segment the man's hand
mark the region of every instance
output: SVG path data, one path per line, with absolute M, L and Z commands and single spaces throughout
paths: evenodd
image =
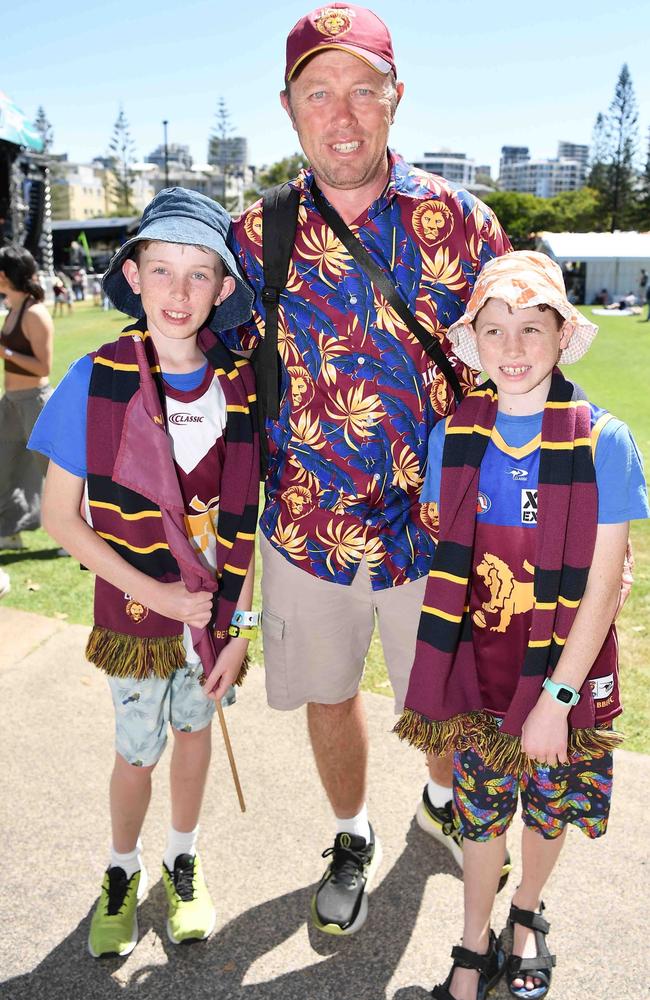
M 240 637 L 230 639 L 217 658 L 214 668 L 202 688 L 204 695 L 216 701 L 221 699 L 238 675 L 248 648 L 248 640 Z
M 525 753 L 532 759 L 540 763 L 555 766 L 569 763 L 567 748 L 568 734 L 568 710 L 557 702 L 545 689 L 541 694 L 535 706 L 529 714 L 522 728 L 521 745 Z
M 620 613 L 631 592 L 632 586 L 634 581 L 633 572 L 635 563 L 634 556 L 630 540 L 628 539 L 624 560 L 620 591 L 618 602 L 614 617 L 615 621 Z
M 182 581 L 169 583 L 158 583 L 154 592 L 154 598 L 149 605 L 152 610 L 171 619 L 179 621 L 198 628 L 202 628 L 208 625 L 212 616 L 213 600 L 213 593 L 201 591 L 194 593 L 189 592 Z

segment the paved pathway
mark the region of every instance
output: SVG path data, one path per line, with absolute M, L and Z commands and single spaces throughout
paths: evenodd
M 389 735 L 393 720 L 390 700 L 381 696 L 365 695 L 372 743 L 369 806 L 384 847 L 384 859 L 371 901 L 369 922 L 357 937 L 336 940 L 313 930 L 306 921 L 312 884 L 323 870 L 318 850 L 326 847 L 330 820 L 320 793 L 306 737 L 303 713 L 278 713 L 265 708 L 262 670 L 253 669 L 238 703 L 226 712 L 248 806 L 245 816 L 239 812 L 217 726 L 214 758 L 202 822 L 202 858 L 218 910 L 217 932 L 206 944 L 177 948 L 166 942 L 164 892 L 157 872 L 167 824 L 166 786 L 167 756 L 161 762 L 143 838 L 152 887 L 140 910 L 140 944 L 128 959 L 91 960 L 85 949 L 90 912 L 101 880 L 108 844 L 107 782 L 112 760 L 112 710 L 103 678 L 83 658 L 87 629 L 0 607 L 0 700 L 4 717 L 0 733 L 3 786 L 0 796 L 0 913 L 0 997 L 4 1000 L 109 1000 L 127 995 L 143 1000 L 425 1000 L 433 984 L 447 975 L 450 948 L 459 935 L 462 913 L 461 875 L 447 852 L 428 839 L 411 820 L 425 775 L 421 756 Z M 606 839 L 590 844 L 574 829 L 546 895 L 552 946 L 559 954 L 552 996 L 557 1000 L 638 1000 L 649 995 L 647 809 L 638 788 L 650 788 L 650 757 L 619 751 L 614 814 Z M 494 922 L 498 931 L 505 925 L 508 895 L 498 898 Z M 517 868 L 519 856 L 516 830 L 509 840 Z M 493 997 L 510 996 L 502 984 Z

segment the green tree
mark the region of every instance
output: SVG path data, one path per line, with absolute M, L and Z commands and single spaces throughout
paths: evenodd
M 109 145 L 108 167 L 110 200 L 114 203 L 110 214 L 121 215 L 128 215 L 134 213 L 133 198 L 134 176 L 132 166 L 135 159 L 135 145 L 131 137 L 129 125 L 122 106 L 120 106 L 118 116 L 114 124 L 112 136 Z
M 34 122 L 35 129 L 41 136 L 44 146 L 43 152 L 46 154 L 51 150 L 54 138 L 52 126 L 47 117 L 43 106 L 39 105 Z
M 606 217 L 603 212 L 601 200 L 598 191 L 590 187 L 584 187 L 577 190 L 563 192 L 550 199 L 550 207 L 553 217 L 550 231 L 582 232 L 601 231 L 606 227 Z
M 638 229 L 645 232 L 650 231 L 650 127 L 648 131 L 647 147 L 644 171 L 642 175 L 637 208 L 636 223 Z
M 235 204 L 226 204 L 229 200 L 227 194 L 228 178 L 234 175 L 240 166 L 238 159 L 238 151 L 234 134 L 236 130 L 224 98 L 220 97 L 215 118 L 215 125 L 208 141 L 208 163 L 218 167 L 221 175 L 221 195 L 220 200 L 224 207 L 231 210 Z
M 613 99 L 609 108 L 608 118 L 611 146 L 611 160 L 609 173 L 611 216 L 611 230 L 623 228 L 634 214 L 634 181 L 635 177 L 634 162 L 638 139 L 637 134 L 638 115 L 635 95 L 628 66 L 624 64 L 618 78 Z
M 254 187 L 249 188 L 245 193 L 244 200 L 247 207 L 258 199 L 264 191 L 276 185 L 281 184 L 296 177 L 300 170 L 308 166 L 308 161 L 302 153 L 296 152 L 291 155 L 280 160 L 262 169 L 256 178 Z

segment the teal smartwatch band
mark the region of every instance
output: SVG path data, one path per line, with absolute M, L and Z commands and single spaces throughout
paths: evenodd
M 577 704 L 580 699 L 580 695 L 578 691 L 572 687 L 568 685 L 554 682 L 552 679 L 547 677 L 543 682 L 543 686 L 556 701 L 565 706 L 573 706 Z

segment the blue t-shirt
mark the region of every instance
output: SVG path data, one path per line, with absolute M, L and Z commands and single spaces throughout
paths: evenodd
M 92 358 L 87 355 L 74 362 L 47 402 L 32 430 L 27 447 L 45 455 L 56 464 L 72 474 L 86 479 L 86 438 L 87 402 L 93 365 Z M 201 384 L 207 368 L 207 364 L 190 373 L 176 374 L 163 373 L 163 378 L 174 390 L 191 391 Z
M 541 433 L 543 412 L 525 416 L 514 416 L 499 412 L 496 419 L 495 429 L 482 464 L 479 479 L 478 516 L 486 523 L 536 525 L 536 496 L 540 450 L 534 439 Z M 622 421 L 612 417 L 601 428 L 595 445 L 594 464 L 598 496 L 598 523 L 617 523 L 650 517 L 650 509 L 640 453 L 629 429 Z M 420 499 L 422 503 L 439 502 L 442 461 L 446 422 L 442 420 L 435 427 L 429 436 L 427 469 Z M 605 412 L 590 403 L 593 427 Z M 513 492 L 512 483 L 519 488 Z

